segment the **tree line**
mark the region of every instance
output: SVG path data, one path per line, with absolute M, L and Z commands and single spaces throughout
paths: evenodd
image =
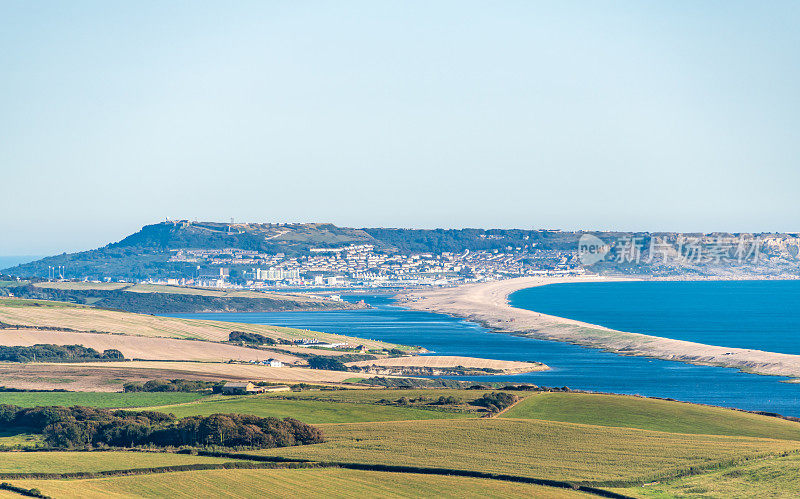
M 128 448 L 146 446 L 170 447 L 193 446 L 210 446 L 268 448 L 310 444 L 322 442 L 324 437 L 319 429 L 291 418 L 261 418 L 256 416 L 237 414 L 215 414 L 208 416 L 195 416 L 179 419 L 173 415 L 151 411 L 135 411 L 111 410 L 78 406 L 68 407 L 57 406 L 25 408 L 0 403 L 0 427 L 43 434 L 45 443 L 51 447 L 67 449 L 101 447 L 123 447 Z
M 211 390 L 214 393 L 220 393 L 224 382 L 222 381 L 209 381 L 178 379 L 154 379 L 144 383 L 134 382 L 125 383 L 122 390 L 127 393 L 134 392 L 199 392 Z
M 78 345 L 37 344 L 30 346 L 0 346 L 0 361 L 21 362 L 73 362 L 102 361 L 125 360 L 123 355 L 118 349 L 107 349 L 101 353 L 94 349 Z

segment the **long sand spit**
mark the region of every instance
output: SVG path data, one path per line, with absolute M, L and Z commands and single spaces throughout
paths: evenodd
M 456 356 L 443 356 L 427 355 L 425 356 L 394 357 L 352 362 L 346 364 L 350 366 L 363 367 L 375 366 L 384 367 L 408 367 L 441 368 L 445 369 L 462 367 L 468 369 L 490 369 L 497 370 L 501 374 L 513 374 L 549 370 L 548 366 L 540 363 L 498 360 Z
M 616 279 L 597 277 L 525 277 L 494 282 L 471 284 L 454 287 L 405 292 L 399 295 L 402 304 L 411 309 L 435 312 L 463 318 L 483 325 L 496 331 L 549 340 L 561 341 L 604 350 L 619 354 L 649 357 L 695 364 L 735 368 L 752 373 L 793 377 L 800 377 L 800 355 L 796 355 L 704 344 L 643 334 L 619 331 L 592 324 L 512 307 L 508 304 L 508 296 L 515 291 L 527 288 L 557 283 L 618 281 L 631 279 Z

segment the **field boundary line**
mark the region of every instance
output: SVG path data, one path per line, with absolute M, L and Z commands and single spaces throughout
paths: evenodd
M 187 471 L 219 470 L 232 469 L 278 469 L 323 467 L 315 462 L 296 460 L 273 460 L 261 462 L 253 462 L 253 458 L 248 461 L 238 462 L 234 461 L 223 463 L 199 463 L 195 464 L 112 470 L 67 472 L 63 473 L 29 472 L 0 473 L 0 479 L 42 479 L 46 480 L 103 478 L 108 477 L 141 475 Z
M 517 405 L 525 400 L 526 400 L 530 397 L 523 397 L 525 398 L 520 398 L 515 402 L 509 406 L 498 412 L 489 416 L 488 415 L 488 419 L 493 419 L 498 417 L 507 411 L 511 409 Z
M 575 490 L 603 497 L 615 499 L 634 499 L 633 497 L 599 488 L 593 485 L 584 484 L 577 482 L 537 478 L 506 474 L 444 468 L 420 467 L 396 465 L 371 464 L 328 461 L 315 461 L 299 459 L 295 461 L 277 456 L 268 456 L 234 453 L 200 451 L 196 454 L 212 457 L 227 457 L 237 459 L 249 459 L 257 461 L 278 462 L 294 462 L 312 467 L 329 467 L 355 470 L 433 475 L 454 476 L 495 480 L 546 486 L 555 488 Z

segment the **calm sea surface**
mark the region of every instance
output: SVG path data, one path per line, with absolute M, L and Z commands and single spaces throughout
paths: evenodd
M 800 384 L 780 383 L 781 378 L 740 373 L 732 369 L 699 366 L 637 357 L 626 357 L 573 345 L 493 333 L 477 325 L 443 315 L 407 310 L 393 305 L 387 296 L 356 296 L 354 300 L 363 298 L 375 308 L 368 310 L 320 312 L 179 314 L 173 316 L 297 327 L 405 344 L 420 345 L 438 354 L 482 357 L 507 360 L 539 361 L 551 366 L 551 371 L 510 376 L 487 376 L 466 378 L 476 380 L 505 380 L 610 392 L 647 395 L 754 410 L 764 410 L 800 417 Z M 703 342 L 798 353 L 797 302 L 800 283 L 752 281 L 748 283 L 588 283 L 548 286 L 520 291 L 511 296 L 513 305 L 629 331 L 643 332 Z M 766 320 L 736 321 L 727 316 L 718 318 L 738 327 L 726 329 L 710 317 L 725 316 L 725 302 L 738 309 L 728 313 L 745 315 L 744 310 L 756 310 Z M 771 303 L 761 308 L 751 302 L 753 295 L 763 302 L 782 299 L 783 307 Z M 667 313 L 658 312 L 665 299 L 674 303 Z M 706 317 L 707 327 L 701 328 L 697 323 L 699 316 Z M 644 291 L 628 284 L 653 286 Z M 606 300 L 603 307 L 594 300 Z M 705 306 L 698 305 L 698 300 L 705 300 Z

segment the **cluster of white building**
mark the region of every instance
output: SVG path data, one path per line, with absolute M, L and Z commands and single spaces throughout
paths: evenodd
M 486 280 L 512 276 L 532 275 L 544 273 L 581 273 L 576 251 L 540 250 L 528 245 L 521 247 L 507 247 L 502 250 L 434 254 L 424 253 L 406 255 L 377 252 L 372 244 L 353 244 L 340 247 L 312 248 L 307 256 L 289 257 L 281 253 L 272 255 L 234 248 L 210 250 L 183 249 L 174 251 L 171 261 L 198 263 L 198 271 L 193 284 L 224 287 L 229 285 L 229 268 L 240 268 L 238 280 L 253 288 L 266 288 L 274 286 L 322 287 L 379 286 L 441 284 Z M 201 275 L 204 268 L 207 275 Z

